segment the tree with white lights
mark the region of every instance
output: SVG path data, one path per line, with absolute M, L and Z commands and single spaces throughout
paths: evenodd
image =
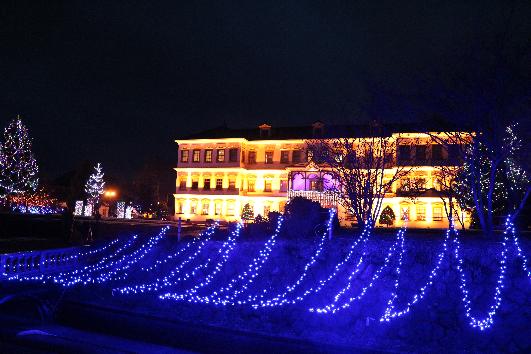
M 93 205 L 97 206 L 100 200 L 100 197 L 103 193 L 104 183 L 105 185 L 104 178 L 104 173 L 102 172 L 102 168 L 99 162 L 94 168 L 96 173 L 91 174 L 85 185 L 85 191 L 87 194 L 89 202 Z
M 0 197 L 5 200 L 10 198 L 11 196 L 35 192 L 38 186 L 38 166 L 34 155 L 32 151 L 32 141 L 29 135 L 27 127 L 23 123 L 19 115 L 11 121 L 4 131 L 4 141 L 0 146 Z

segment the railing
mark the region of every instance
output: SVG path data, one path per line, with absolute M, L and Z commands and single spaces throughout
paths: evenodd
M 36 273 L 43 273 L 47 271 L 58 271 L 71 269 L 81 264 L 85 264 L 89 257 L 75 257 L 79 252 L 80 248 L 76 247 L 71 248 L 55 249 L 50 250 L 36 251 L 20 252 L 0 255 L 0 279 L 3 277 L 10 277 L 16 275 L 30 275 Z
M 225 188 L 219 189 L 213 188 L 207 189 L 201 188 L 197 189 L 187 188 L 178 188 L 176 192 L 178 194 L 196 194 L 219 195 L 235 195 L 239 194 L 240 190 L 239 188 Z
M 291 199 L 295 197 L 302 197 L 314 201 L 318 202 L 325 208 L 329 207 L 333 207 L 337 206 L 338 201 L 338 197 L 334 192 L 328 191 L 315 191 L 293 190 L 289 189 L 288 192 L 288 198 Z

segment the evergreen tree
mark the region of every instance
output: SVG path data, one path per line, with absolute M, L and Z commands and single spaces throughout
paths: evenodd
M 103 193 L 103 188 L 105 183 L 103 179 L 104 175 L 100 162 L 94 168 L 96 173 L 91 174 L 85 185 L 85 192 L 87 193 L 89 202 L 93 205 L 97 205 L 99 203 L 100 197 Z
M 11 121 L 4 131 L 4 142 L 0 146 L 0 197 L 4 198 L 8 198 L 13 195 L 35 192 L 38 186 L 38 166 L 32 150 L 32 142 L 29 136 L 27 127 L 23 123 L 19 115 Z
M 392 209 L 388 206 L 386 206 L 383 210 L 381 214 L 379 219 L 379 223 L 384 224 L 385 224 L 388 226 L 392 225 L 394 222 L 396 217 Z
M 248 203 L 246 203 L 243 208 L 241 218 L 245 221 L 243 222 L 248 222 L 248 221 L 253 219 L 254 215 L 253 209 L 251 205 Z

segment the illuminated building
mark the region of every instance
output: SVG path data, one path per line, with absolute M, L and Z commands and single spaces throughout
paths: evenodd
M 318 121 L 306 127 L 286 127 L 274 128 L 264 123 L 255 129 L 231 129 L 224 127 L 209 130 L 175 141 L 178 145 L 178 158 L 175 200 L 175 216 L 184 220 L 199 221 L 214 219 L 230 221 L 239 220 L 243 206 L 249 202 L 255 215 L 267 216 L 270 211 L 283 211 L 286 204 L 293 197 L 299 196 L 318 201 L 325 207 L 336 206 L 341 224 L 348 226 L 355 222 L 355 218 L 344 210 L 338 203 L 335 195 L 327 190 L 333 183 L 333 174 L 325 167 L 319 166 L 308 160 L 307 139 L 326 138 L 326 126 Z M 406 162 L 410 161 L 415 165 L 408 178 L 423 181 L 424 187 L 422 192 L 413 199 L 404 188 L 408 184 L 403 179 L 395 182 L 386 195 L 382 205 L 382 210 L 388 205 L 396 215 L 395 225 L 401 224 L 401 216 L 406 214 L 410 220 L 409 227 L 444 228 L 448 226 L 444 205 L 434 178 L 439 164 L 446 166 L 459 163 L 451 152 L 432 142 L 427 134 L 402 126 L 387 133 L 394 139 L 415 139 L 417 145 L 411 146 Z M 339 129 L 344 135 L 351 131 L 361 137 L 363 130 L 349 125 L 349 129 Z M 394 162 L 404 159 L 403 151 L 394 154 Z M 468 225 L 470 219 L 464 212 L 458 211 Z

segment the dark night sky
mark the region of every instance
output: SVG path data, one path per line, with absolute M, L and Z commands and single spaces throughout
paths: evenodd
M 399 85 L 407 77 L 434 64 L 442 57 L 451 57 L 475 39 L 495 36 L 505 28 L 509 1 L 419 1 L 401 2 L 355 1 L 311 3 L 295 2 L 244 1 L 221 5 L 218 1 L 192 3 L 172 1 L 51 1 L 3 4 L 1 10 L 0 123 L 2 127 L 19 112 L 30 129 L 41 170 L 47 176 L 57 176 L 83 160 L 102 161 L 107 170 L 123 177 L 149 160 L 158 157 L 172 165 L 176 155 L 174 138 L 225 122 L 230 126 L 254 126 L 264 121 L 282 125 L 307 124 L 317 119 L 330 122 L 352 120 L 363 94 L 362 78 L 370 77 Z M 510 39 L 517 42 L 531 39 L 530 2 L 517 1 L 511 22 L 517 23 Z

